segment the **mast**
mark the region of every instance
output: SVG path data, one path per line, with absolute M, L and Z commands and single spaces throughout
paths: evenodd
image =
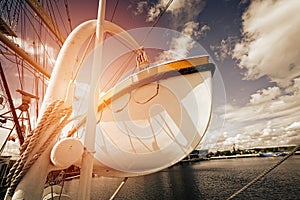
M 12 99 L 9 89 L 4 72 L 0 61 L 0 73 L 3 84 L 8 100 L 11 112 L 12 112 L 13 120 L 15 124 L 16 129 L 20 144 L 22 145 L 24 141 L 24 137 L 19 123 L 17 115 L 15 109 Z
M 84 146 L 86 147 L 86 151 L 83 155 L 82 160 L 82 167 L 80 171 L 81 176 L 80 177 L 79 184 L 78 199 L 83 200 L 90 200 L 91 184 L 93 167 L 93 163 L 95 150 L 96 121 L 96 115 L 95 111 L 97 106 L 97 99 L 99 94 L 99 90 L 97 88 L 98 78 L 100 74 L 101 69 L 102 55 L 102 47 L 99 43 L 103 42 L 104 34 L 104 27 L 103 27 L 105 15 L 106 0 L 99 0 L 98 14 L 97 19 L 96 26 L 96 30 L 95 47 L 93 57 L 93 61 L 92 65 L 90 87 L 89 100 L 89 104 L 87 112 L 86 133 L 84 141 Z

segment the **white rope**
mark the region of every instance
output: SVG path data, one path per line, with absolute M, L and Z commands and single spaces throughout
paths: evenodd
M 268 169 L 266 170 L 262 173 L 247 184 L 239 190 L 233 194 L 226 200 L 230 200 L 234 198 L 238 195 L 244 191 L 259 180 L 265 176 L 281 164 L 294 154 L 300 147 L 300 145 L 299 145 L 295 147 L 292 152 L 291 152 L 286 156 L 274 165 Z
M 20 150 L 21 155 L 14 165 L 11 169 L 8 176 L 7 181 L 9 187 L 6 193 L 10 196 L 12 196 L 17 186 L 26 174 L 30 168 L 35 162 L 43 153 L 47 149 L 49 145 L 67 123 L 72 111 L 71 108 L 62 108 L 64 101 L 56 101 L 49 105 L 42 118 L 36 129 L 33 130 L 27 137 L 25 141 Z M 42 133 L 49 129 L 55 125 L 55 128 L 44 143 L 37 152 L 36 154 L 32 155 L 31 154 L 34 148 L 38 142 Z

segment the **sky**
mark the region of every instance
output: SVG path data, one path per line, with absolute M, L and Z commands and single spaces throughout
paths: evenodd
M 234 146 L 241 149 L 260 147 L 267 147 L 293 145 L 300 144 L 300 54 L 300 19 L 298 15 L 300 8 L 300 1 L 296 0 L 259 1 L 237 0 L 174 0 L 156 26 L 178 31 L 192 40 L 182 40 L 174 38 L 174 43 L 169 48 L 183 56 L 188 55 L 195 41 L 203 46 L 217 66 L 218 73 L 214 81 L 214 98 L 212 122 L 210 127 L 200 145 L 201 149 L 208 149 L 212 151 L 230 149 Z M 152 26 L 159 14 L 167 4 L 168 0 L 149 1 L 125 0 L 120 1 L 114 0 L 107 0 L 106 19 L 119 25 L 126 30 Z M 68 0 L 72 28 L 87 20 L 96 18 L 98 1 L 94 0 L 81 1 L 77 0 Z M 114 14 L 115 4 L 117 6 Z
M 171 29 L 188 35 L 204 47 L 216 64 L 220 72 L 222 79 L 216 81 L 223 81 L 225 97 L 214 93 L 216 98 L 225 98 L 214 104 L 213 121 L 204 139 L 201 143 L 201 148 L 208 148 L 212 150 L 231 149 L 233 145 L 241 149 L 257 147 L 295 145 L 300 144 L 300 105 L 300 55 L 300 18 L 296 16 L 300 6 L 300 2 L 296 0 L 282 1 L 249 1 L 225 0 L 221 1 L 213 0 L 208 1 L 198 0 L 174 0 L 159 22 L 157 26 Z M 157 1 L 120 1 L 117 8 L 113 21 L 128 30 L 145 26 L 151 26 L 161 11 L 168 4 L 167 0 Z M 106 19 L 111 19 L 116 1 L 107 1 Z M 189 43 L 181 42 L 176 48 L 181 49 L 188 48 Z M 222 83 L 216 83 L 218 91 L 223 88 Z M 88 7 L 95 1 L 85 4 L 87 10 L 92 10 Z M 85 20 L 90 16 L 82 14 L 81 19 Z M 70 7 L 76 9 L 79 3 L 72 6 L 71 2 Z

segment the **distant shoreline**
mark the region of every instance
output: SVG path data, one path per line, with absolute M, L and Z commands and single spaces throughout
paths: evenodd
M 286 156 L 284 155 L 278 155 L 274 154 L 269 156 L 264 156 L 260 153 L 255 153 L 257 154 L 241 154 L 225 156 L 213 156 L 209 158 L 205 158 L 202 160 L 208 160 L 225 159 L 232 159 L 243 158 L 260 157 L 279 157 Z M 296 151 L 294 155 L 300 155 L 300 151 Z M 291 152 L 286 152 L 286 155 L 287 155 Z

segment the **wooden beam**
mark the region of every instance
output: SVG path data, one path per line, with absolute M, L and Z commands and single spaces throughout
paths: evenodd
M 3 33 L 0 32 L 0 41 L 1 41 L 8 47 L 25 60 L 35 69 L 41 73 L 48 78 L 50 78 L 50 73 L 47 71 L 32 59 L 30 55 L 25 52 L 25 51 L 12 41 L 6 37 Z

